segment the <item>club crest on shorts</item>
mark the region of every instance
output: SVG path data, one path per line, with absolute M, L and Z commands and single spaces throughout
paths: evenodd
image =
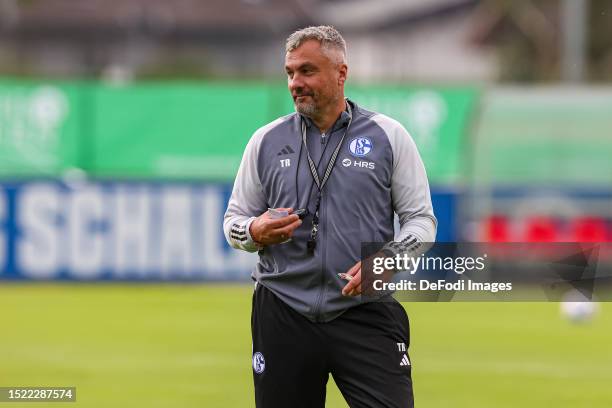
M 264 356 L 259 352 L 255 352 L 253 356 L 253 367 L 254 371 L 258 374 L 261 374 L 265 369 L 265 361 Z
M 350 153 L 354 156 L 361 157 L 365 156 L 369 154 L 373 147 L 373 143 L 369 138 L 365 137 L 356 137 L 350 141 L 349 146 Z

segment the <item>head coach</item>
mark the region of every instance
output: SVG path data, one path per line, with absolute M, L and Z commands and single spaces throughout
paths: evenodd
M 422 243 L 435 241 L 437 223 L 433 213 L 427 176 L 421 159 L 412 138 L 398 122 L 384 115 L 366 110 L 343 96 L 348 71 L 345 41 L 336 29 L 326 26 L 303 28 L 290 36 L 286 43 L 285 69 L 296 112 L 273 121 L 255 132 L 246 147 L 224 218 L 224 234 L 232 247 L 260 254 L 252 276 L 256 283 L 252 309 L 253 367 L 256 407 L 325 407 L 326 382 L 330 372 L 350 407 L 409 407 L 414 406 L 411 375 L 412 366 L 408 355 L 409 323 L 403 307 L 397 302 L 366 302 L 361 298 L 361 242 L 385 242 L 383 253 L 390 255 L 409 253 Z M 394 241 L 394 211 L 399 216 L 400 230 Z

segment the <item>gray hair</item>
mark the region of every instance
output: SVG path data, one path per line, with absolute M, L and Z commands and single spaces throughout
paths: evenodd
M 321 49 L 325 51 L 326 55 L 335 63 L 340 64 L 347 62 L 346 53 L 346 43 L 342 36 L 334 27 L 322 25 L 320 26 L 310 26 L 296 31 L 287 38 L 286 43 L 286 52 L 290 52 L 298 48 L 305 42 L 309 40 L 317 40 L 321 45 Z

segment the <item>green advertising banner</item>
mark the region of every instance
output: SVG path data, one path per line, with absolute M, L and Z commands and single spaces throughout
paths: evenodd
M 283 85 L 185 83 L 181 84 L 143 84 L 122 88 L 98 87 L 96 93 L 96 143 L 93 169 L 97 175 L 105 177 L 155 177 L 225 179 L 230 180 L 235 176 L 244 147 L 252 134 L 259 127 L 294 110 L 288 89 Z M 363 107 L 387 114 L 402 123 L 410 132 L 418 146 L 433 183 L 453 183 L 459 181 L 462 173 L 461 149 L 479 91 L 472 88 L 424 88 L 389 86 L 374 87 L 352 87 L 346 93 Z
M 60 83 L 44 83 L 4 80 L 0 80 L 0 175 L 12 177 L 50 176 L 55 177 L 60 176 L 66 170 L 79 167 L 85 134 L 82 125 L 82 92 L 84 85 Z
M 70 169 L 81 169 L 94 177 L 217 180 L 232 180 L 238 168 L 245 145 L 255 130 L 278 117 L 294 111 L 287 87 L 280 84 L 251 83 L 159 82 L 115 86 L 99 83 L 44 83 L 4 81 L 0 83 L 0 176 L 67 176 Z M 463 175 L 462 149 L 467 129 L 479 92 L 471 88 L 423 88 L 395 86 L 350 87 L 347 95 L 365 108 L 384 113 L 401 122 L 415 139 L 433 183 L 455 183 Z
M 235 175 L 245 146 L 254 131 L 269 121 L 270 113 L 270 94 L 266 85 L 246 84 L 208 84 L 198 83 L 160 84 L 143 84 L 117 88 L 101 86 L 95 89 L 95 113 L 96 123 L 94 127 L 95 143 L 93 162 L 94 174 L 103 177 L 134 177 L 216 179 L 228 179 Z

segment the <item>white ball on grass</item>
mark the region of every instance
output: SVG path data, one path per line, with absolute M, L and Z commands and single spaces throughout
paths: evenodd
M 599 309 L 598 303 L 595 302 L 587 298 L 581 293 L 575 290 L 571 290 L 564 295 L 563 300 L 560 305 L 562 316 L 574 323 L 584 323 L 592 320 Z

